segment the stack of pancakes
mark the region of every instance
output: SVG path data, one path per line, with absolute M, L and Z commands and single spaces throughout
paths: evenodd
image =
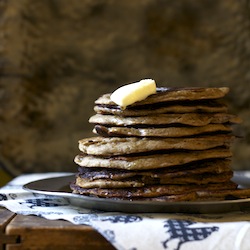
M 97 197 L 118 199 L 168 201 L 217 200 L 232 198 L 245 198 L 249 196 L 249 190 L 240 190 L 232 180 L 233 172 L 230 167 L 232 154 L 231 145 L 235 138 L 233 134 L 232 125 L 240 122 L 240 118 L 228 113 L 227 105 L 223 101 L 224 96 L 228 93 L 229 88 L 157 88 L 157 93 L 149 96 L 145 100 L 137 102 L 124 109 L 112 102 L 108 93 L 96 100 L 94 109 L 96 114 L 90 118 L 89 122 L 94 125 L 94 132 L 97 136 L 79 141 L 80 154 L 74 158 L 79 167 L 75 182 L 70 186 L 74 193 Z

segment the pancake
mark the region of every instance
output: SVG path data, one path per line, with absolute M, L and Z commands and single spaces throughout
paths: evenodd
M 222 88 L 157 88 L 157 93 L 149 96 L 144 100 L 135 103 L 131 105 L 130 106 L 130 107 L 134 107 L 149 104 L 174 101 L 185 101 L 204 100 L 217 99 L 222 98 L 229 92 L 229 88 L 225 87 L 220 87 Z M 95 102 L 95 104 L 114 105 L 115 105 L 115 103 L 111 101 L 110 96 L 112 94 L 105 94 L 98 98 Z
M 156 197 L 166 195 L 176 195 L 205 190 L 205 191 L 218 190 L 232 190 L 236 189 L 237 185 L 230 181 L 229 182 L 219 183 L 214 183 L 207 185 L 198 185 L 194 184 L 176 185 L 171 184 L 169 185 L 151 185 L 143 187 L 133 188 L 82 188 L 75 184 L 71 184 L 71 188 L 73 189 L 73 193 L 88 195 L 99 197 L 114 198 L 126 199 L 148 197 Z
M 224 172 L 223 175 L 219 174 L 209 174 L 211 173 L 206 174 L 204 173 L 201 179 L 201 175 L 199 174 L 188 174 L 184 176 L 180 177 L 172 178 L 174 177 L 164 177 L 159 179 L 159 183 L 162 184 L 184 184 L 182 185 L 189 184 L 196 184 L 200 185 L 214 183 L 223 183 L 229 181 L 230 181 L 233 176 L 233 172 L 231 171 L 227 171 L 229 172 Z
M 144 198 L 146 197 L 140 198 L 139 197 L 130 199 L 128 200 L 132 201 L 145 201 L 162 202 L 174 202 L 191 201 L 196 201 L 197 199 L 197 194 L 194 192 L 189 192 L 189 193 L 174 195 L 169 195 L 154 197 L 150 197 Z
M 149 201 L 169 202 L 186 201 L 203 201 L 226 200 L 245 199 L 250 197 L 250 189 L 236 189 L 235 185 L 227 184 L 223 186 L 225 187 L 213 186 L 213 188 L 206 189 L 206 185 L 202 185 L 196 188 L 198 189 L 197 191 L 195 187 L 185 189 L 183 185 L 177 188 L 177 185 L 172 185 L 176 192 L 176 194 L 172 194 L 170 185 L 169 188 L 171 190 L 161 189 L 158 185 L 158 189 L 156 192 L 153 187 L 145 188 L 140 188 L 135 189 L 135 192 L 132 192 L 132 195 L 122 189 L 100 189 L 96 188 L 92 189 L 86 189 L 79 187 L 72 183 L 71 186 L 73 193 L 99 197 L 104 198 L 108 195 L 108 198 L 126 200 Z M 141 196 L 137 194 L 144 194 L 144 190 L 154 190 L 154 196 L 146 195 Z M 198 190 L 202 188 L 204 190 Z M 106 190 L 109 193 L 105 193 Z
M 132 107 L 128 107 L 124 109 L 117 105 L 103 105 L 99 104 L 94 106 L 94 111 L 99 114 L 110 114 L 122 116 L 143 116 L 159 114 L 170 113 L 224 113 L 228 111 L 228 109 L 226 105 L 214 100 L 210 101 L 205 103 L 197 102 L 193 102 L 185 103 L 187 102 L 177 103 L 174 102 L 170 103 L 152 104 L 148 105 L 140 106 L 140 108 Z
M 115 168 L 122 169 L 135 170 L 154 169 L 167 167 L 185 164 L 191 162 L 202 160 L 221 158 L 227 158 L 232 156 L 232 152 L 228 149 L 221 148 L 212 149 L 199 151 L 192 151 L 174 152 L 162 154 L 145 155 L 135 156 L 123 156 L 111 157 L 105 158 L 87 155 L 82 154 L 75 157 L 75 163 L 81 166 L 86 167 L 94 167 Z
M 90 181 L 87 179 L 82 178 L 78 176 L 76 179 L 76 185 L 82 188 L 124 188 L 137 187 L 141 187 L 145 186 L 145 184 L 142 180 L 141 178 L 125 179 L 121 181 L 117 181 L 110 179 L 111 180 L 104 179 L 106 180 L 101 179 Z M 153 180 L 152 182 L 149 184 L 153 184 Z
M 230 167 L 231 161 L 223 159 L 217 159 L 215 160 L 194 162 L 186 164 L 179 166 L 168 167 L 168 168 L 155 169 L 148 171 L 135 171 L 120 169 L 102 168 L 98 168 L 92 167 L 94 168 L 78 167 L 78 175 L 83 178 L 91 181 L 93 180 L 104 179 L 121 180 L 132 177 L 137 176 L 141 176 L 155 178 L 173 178 L 184 177 L 188 175 L 198 175 L 202 176 L 205 174 L 214 174 L 214 175 L 218 174 L 222 175 L 225 173 L 232 172 Z
M 213 114 L 203 113 L 202 114 L 198 113 L 188 113 L 184 114 L 167 114 L 157 115 L 138 117 L 123 117 L 111 115 L 105 115 L 97 114 L 90 117 L 89 122 L 95 124 L 121 126 L 136 126 L 138 127 L 146 125 L 160 125 L 179 124 L 193 126 L 204 126 L 210 124 L 233 123 L 240 123 L 241 120 L 236 116 L 224 113 L 217 113 Z
M 92 188 L 92 192 L 91 192 L 87 190 L 91 190 L 91 189 L 85 189 L 78 186 L 73 183 L 71 183 L 70 186 L 71 189 L 74 194 L 78 194 L 82 195 L 98 197 L 102 198 L 113 199 L 111 198 L 118 200 L 118 199 L 123 200 L 127 200 L 134 201 L 132 200 L 143 201 L 158 201 L 163 202 L 167 201 L 167 202 L 186 201 L 193 201 L 197 200 L 197 195 L 194 191 L 192 192 L 188 192 L 180 194 L 170 195 L 161 195 L 153 197 L 139 197 L 141 196 L 133 197 L 113 197 L 97 196 L 94 191 L 98 189 L 93 190 Z
M 162 128 L 151 128 L 153 127 L 145 128 L 122 127 L 108 127 L 101 125 L 96 125 L 93 130 L 93 133 L 97 134 L 104 137 L 120 136 L 121 137 L 149 137 L 185 137 L 199 135 L 210 134 L 227 133 L 232 132 L 232 127 L 227 124 L 209 124 L 209 125 L 198 127 L 187 126 L 183 127 L 179 127 L 175 126 Z
M 188 193 L 183 194 L 169 195 L 164 195 L 156 197 L 147 197 L 139 198 L 141 197 L 133 198 L 128 199 L 131 201 L 145 201 L 162 202 L 173 202 L 190 201 L 197 201 L 197 194 L 194 192 L 190 192 Z
M 166 176 L 161 178 L 155 178 L 147 176 L 141 176 L 137 175 L 132 178 L 126 178 L 121 180 L 105 179 L 101 179 L 91 180 L 87 178 L 83 178 L 80 174 L 76 179 L 76 185 L 83 188 L 123 188 L 138 187 L 142 187 L 147 185 L 158 184 L 167 184 L 165 185 L 174 184 L 195 184 L 202 185 L 200 184 L 218 183 L 230 181 L 233 176 L 232 170 L 227 172 L 223 173 L 223 175 L 219 174 L 203 174 L 202 179 L 199 174 L 187 174 L 181 177 L 176 177 L 174 178 L 170 176 Z
M 212 190 L 214 191 L 208 190 L 204 190 L 198 191 L 196 192 L 197 196 L 197 199 L 202 201 L 217 200 L 230 200 L 241 199 L 245 199 L 250 197 L 250 189 L 241 189 L 227 190 L 223 190 L 217 189 L 219 190 Z
M 137 153 L 153 151 L 177 149 L 198 150 L 204 150 L 221 146 L 229 147 L 233 141 L 234 136 L 230 135 L 215 135 L 211 136 L 205 136 L 197 138 L 145 138 L 131 137 L 127 138 L 113 137 L 111 138 L 95 137 L 79 140 L 79 150 L 86 154 L 93 155 L 98 155 L 109 156 L 114 155 L 133 154 Z

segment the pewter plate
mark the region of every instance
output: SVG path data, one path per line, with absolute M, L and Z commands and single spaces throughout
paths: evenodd
M 219 201 L 185 202 L 167 202 L 145 201 L 135 201 L 117 200 L 84 196 L 85 195 L 72 194 L 69 185 L 75 178 L 75 174 L 68 174 L 68 175 L 35 181 L 22 186 L 25 190 L 40 194 L 44 194 L 52 196 L 57 196 L 65 198 L 69 201 L 69 203 L 75 206 L 91 209 L 112 212 L 139 213 L 204 213 L 208 214 L 215 213 L 223 213 L 237 211 L 250 211 L 250 198 L 246 199 Z M 250 188 L 250 171 L 236 171 L 234 174 L 233 181 L 237 182 L 242 188 Z

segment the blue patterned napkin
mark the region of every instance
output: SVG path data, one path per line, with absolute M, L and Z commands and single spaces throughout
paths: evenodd
M 118 249 L 123 250 L 141 250 L 154 249 L 183 250 L 211 249 L 216 250 L 250 250 L 250 212 L 242 212 L 222 214 L 137 214 L 111 213 L 91 210 L 73 206 L 65 199 L 60 197 L 37 194 L 23 190 L 22 185 L 32 181 L 46 178 L 63 176 L 69 173 L 47 173 L 45 174 L 33 174 L 23 175 L 16 178 L 7 185 L 0 189 L 0 206 L 4 207 L 15 213 L 25 215 L 37 215 L 52 220 L 63 219 L 75 224 L 84 224 L 93 227 Z

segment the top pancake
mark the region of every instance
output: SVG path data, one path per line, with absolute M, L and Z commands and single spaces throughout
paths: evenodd
M 111 105 L 99 104 L 95 105 L 94 109 L 96 113 L 101 114 L 110 114 L 122 116 L 143 116 L 155 114 L 178 113 L 220 113 L 227 112 L 229 107 L 220 100 L 198 100 L 196 101 L 177 101 L 160 103 L 150 104 L 138 106 L 129 106 L 125 109 L 124 109 L 118 105 Z
M 130 105 L 130 107 L 140 106 L 143 105 L 157 103 L 175 101 L 185 101 L 204 100 L 217 99 L 222 98 L 229 92 L 229 88 L 225 87 L 220 87 L 222 88 L 157 88 L 157 93 L 150 96 L 143 100 Z M 114 105 L 115 105 L 115 103 L 111 101 L 110 96 L 112 94 L 105 94 L 98 98 L 95 102 L 95 104 Z

